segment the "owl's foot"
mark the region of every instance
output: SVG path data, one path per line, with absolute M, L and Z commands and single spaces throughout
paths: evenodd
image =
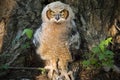
M 58 80 L 74 80 L 73 73 L 72 71 L 66 72 L 68 71 L 61 71 L 61 75 L 60 75 Z
M 45 69 L 49 70 L 48 75 L 48 76 L 51 80 L 53 75 L 54 70 L 52 66 L 45 66 Z
M 73 72 L 71 71 L 69 71 L 68 74 L 70 76 L 71 80 L 75 80 L 73 74 Z
M 55 71 L 57 74 L 58 72 L 58 70 L 52 66 L 45 66 L 45 69 L 49 70 L 48 72 L 48 76 L 51 80 L 54 76 Z

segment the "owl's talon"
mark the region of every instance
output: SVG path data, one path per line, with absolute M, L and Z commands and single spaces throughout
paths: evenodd
M 48 71 L 48 76 L 51 80 L 52 79 L 56 71 L 56 75 L 59 74 L 59 71 L 52 66 L 45 66 L 44 68 L 50 71 Z
M 71 80 L 74 80 L 73 72 L 71 71 L 69 71 L 68 74 L 70 76 Z
M 72 71 L 68 72 L 68 73 L 65 71 L 61 72 L 61 74 L 52 72 L 52 71 L 51 69 L 48 73 L 48 77 L 53 80 L 74 80 L 73 76 L 72 75 Z M 53 71 L 54 71 L 54 70 L 53 69 Z
M 72 71 L 66 72 L 67 71 L 62 71 L 60 76 L 58 80 L 61 79 L 59 80 L 64 80 L 65 77 L 65 80 L 74 80 L 73 73 Z
M 51 79 L 52 78 L 54 69 L 53 70 L 52 66 L 45 66 L 44 68 L 48 70 L 49 70 L 48 75 L 49 78 Z

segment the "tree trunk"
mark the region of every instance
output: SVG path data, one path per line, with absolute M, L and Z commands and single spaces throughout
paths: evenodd
M 3 43 L 3 39 L 6 31 L 5 28 L 6 30 L 6 23 L 7 23 L 10 16 L 12 10 L 15 5 L 15 1 L 13 0 L 3 0 L 5 1 L 0 1 L 0 51 L 1 53 Z

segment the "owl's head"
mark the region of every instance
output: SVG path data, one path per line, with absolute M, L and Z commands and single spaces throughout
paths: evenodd
M 69 5 L 63 3 L 59 1 L 55 1 L 57 2 L 53 2 L 49 4 L 43 9 L 42 14 L 42 18 L 43 22 L 50 22 L 59 23 L 68 22 L 72 20 L 73 18 L 74 20 L 74 14 L 72 10 Z

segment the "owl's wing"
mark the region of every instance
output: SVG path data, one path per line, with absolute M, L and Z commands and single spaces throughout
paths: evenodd
M 34 35 L 33 42 L 36 47 L 40 46 L 40 41 L 41 43 L 40 39 L 42 34 L 42 27 L 41 27 L 37 29 Z
M 75 56 L 75 54 L 76 56 L 80 47 L 80 41 L 81 43 L 80 35 L 78 31 L 74 21 L 71 22 L 72 24 L 71 34 L 70 37 L 68 45 L 69 43 L 69 50 L 70 50 L 73 57 L 74 59 Z

